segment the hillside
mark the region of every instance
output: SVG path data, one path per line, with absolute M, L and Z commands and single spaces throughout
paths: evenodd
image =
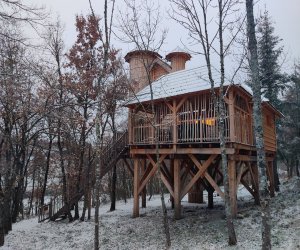
M 168 202 L 168 213 L 169 217 L 172 243 L 172 249 L 260 249 L 260 218 L 258 208 L 253 205 L 253 200 L 241 186 L 239 192 L 239 213 L 235 223 L 238 240 L 238 246 L 228 248 L 225 228 L 224 209 L 219 197 L 215 197 L 216 203 L 214 210 L 208 210 L 205 205 L 188 204 L 184 198 L 183 205 L 183 219 L 177 221 L 173 220 L 173 212 L 170 208 L 170 202 Z M 148 204 L 147 209 L 141 209 L 141 218 L 131 219 L 132 209 L 132 200 L 125 204 L 119 201 L 116 212 L 107 212 L 110 206 L 104 205 L 101 209 L 101 249 L 162 249 L 164 245 L 164 236 L 161 219 L 160 201 L 159 197 L 154 197 Z M 66 221 L 37 223 L 37 219 L 33 218 L 13 224 L 13 231 L 7 236 L 3 250 L 32 249 L 93 249 L 93 221 L 67 223 Z M 300 249 L 300 178 L 294 178 L 281 184 L 282 191 L 271 201 L 272 221 L 272 239 L 273 249 Z

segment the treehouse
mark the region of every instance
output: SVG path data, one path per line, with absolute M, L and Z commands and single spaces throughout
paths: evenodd
M 210 84 L 204 68 L 185 69 L 185 64 L 191 57 L 188 53 L 175 51 L 166 56 L 167 63 L 158 53 L 147 51 L 132 51 L 126 55 L 125 59 L 130 65 L 130 72 L 134 94 L 126 104 L 129 109 L 128 130 L 130 156 L 133 160 L 134 186 L 134 204 L 133 213 L 134 217 L 139 216 L 139 197 L 142 196 L 142 203 L 145 207 L 145 189 L 148 182 L 157 172 L 160 166 L 161 179 L 170 193 L 175 210 L 175 218 L 181 218 L 181 200 L 188 193 L 189 202 L 203 203 L 203 191 L 208 190 L 208 206 L 213 208 L 213 193 L 216 192 L 220 197 L 225 198 L 222 189 L 223 174 L 221 168 L 221 154 L 217 111 L 212 98 Z M 253 110 L 251 89 L 243 84 L 230 84 L 226 81 L 224 85 L 225 101 L 225 129 L 226 153 L 228 161 L 229 189 L 231 204 L 231 211 L 234 217 L 237 212 L 237 188 L 240 183 L 253 195 L 255 202 L 259 202 L 258 189 L 259 181 L 252 116 Z M 270 194 L 274 194 L 273 160 L 276 154 L 276 141 L 275 120 L 282 115 L 265 99 L 262 105 L 264 143 L 267 162 L 266 170 L 269 182 Z M 216 81 L 214 90 L 218 92 L 219 85 Z M 159 155 L 159 160 L 157 160 L 157 151 Z M 152 82 L 151 87 L 148 82 Z

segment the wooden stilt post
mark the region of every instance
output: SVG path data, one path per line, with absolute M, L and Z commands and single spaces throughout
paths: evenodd
M 142 208 L 146 208 L 146 195 L 147 193 L 146 186 L 145 186 L 142 191 Z M 146 159 L 142 159 L 141 162 L 141 166 L 144 172 L 146 171 Z
M 175 208 L 174 215 L 175 219 L 180 219 L 181 217 L 181 181 L 180 168 L 180 164 L 179 159 L 174 159 L 174 204 Z
M 170 173 L 173 180 L 174 180 L 174 159 L 171 159 L 170 162 Z M 172 209 L 174 209 L 174 198 L 170 193 L 170 198 Z M 173 191 L 174 189 L 174 181 L 173 183 Z
M 139 192 L 138 194 L 139 186 L 139 160 L 138 158 L 134 158 L 134 199 L 133 214 L 133 218 L 139 217 Z
M 229 193 L 230 199 L 231 213 L 233 217 L 236 217 L 237 213 L 237 195 L 236 170 L 236 162 L 232 160 L 229 160 L 228 163 L 228 168 L 229 186 Z

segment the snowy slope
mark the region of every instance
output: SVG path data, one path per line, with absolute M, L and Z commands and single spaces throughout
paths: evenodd
M 245 189 L 240 187 L 239 196 L 239 215 L 235 222 L 238 241 L 238 246 L 228 248 L 225 224 L 223 204 L 219 197 L 215 197 L 216 202 L 213 210 L 206 209 L 207 204 L 188 204 L 185 199 L 182 203 L 183 209 L 183 219 L 177 221 L 173 220 L 173 212 L 170 207 L 169 196 L 166 195 L 172 243 L 172 249 L 260 249 L 260 218 L 258 208 L 253 205 L 253 201 Z M 110 206 L 106 205 L 101 208 L 101 229 L 100 233 L 101 249 L 164 249 L 164 236 L 159 197 L 154 197 L 147 205 L 147 209 L 141 209 L 141 217 L 132 220 L 132 199 L 126 204 L 118 201 L 116 212 L 107 212 Z M 37 249 L 93 249 L 93 221 L 67 223 L 67 221 L 38 223 L 36 218 L 22 221 L 13 225 L 13 231 L 6 236 L 6 243 L 2 250 Z M 273 249 L 282 249 L 289 250 L 300 249 L 300 179 L 295 179 L 290 183 L 285 183 L 283 191 L 272 200 L 272 239 Z

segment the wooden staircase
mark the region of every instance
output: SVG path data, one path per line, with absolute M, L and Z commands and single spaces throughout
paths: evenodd
M 111 140 L 103 149 L 101 153 L 100 161 L 101 165 L 100 174 L 100 179 L 102 179 L 113 167 L 117 163 L 120 158 L 127 156 L 128 152 L 128 131 L 121 133 L 117 133 L 117 135 L 113 138 Z M 84 195 L 84 189 L 83 189 L 70 199 L 68 206 L 62 202 L 62 197 L 56 197 L 51 199 L 50 203 L 44 205 L 39 208 L 39 216 L 38 218 L 40 222 L 50 219 L 52 222 L 59 218 L 66 215 L 69 209 L 73 207 Z M 95 180 L 93 180 L 92 187 L 95 183 Z
M 100 160 L 101 164 L 100 179 L 107 174 L 120 158 L 126 156 L 128 153 L 128 131 L 125 132 L 121 134 L 117 134 L 107 145 L 102 151 L 102 155 Z

